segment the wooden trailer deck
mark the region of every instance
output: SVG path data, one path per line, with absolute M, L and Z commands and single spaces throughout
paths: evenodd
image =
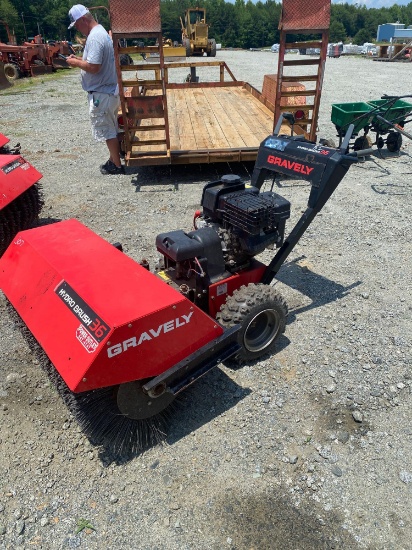
M 187 163 L 237 161 L 255 161 L 260 142 L 273 131 L 273 112 L 253 95 L 249 85 L 239 82 L 237 86 L 213 87 L 204 87 L 200 86 L 180 89 L 167 89 L 167 97 L 170 143 L 170 150 L 168 156 L 165 144 L 132 147 L 132 151 L 127 160 L 129 164 Z M 161 131 L 152 130 L 145 133 L 145 140 L 160 140 Z M 142 126 L 152 126 L 156 124 L 156 119 L 144 119 Z M 167 154 L 159 155 L 160 150 Z M 134 139 L 138 138 L 137 132 Z
M 128 121 L 129 143 L 126 142 L 126 164 L 132 165 L 180 164 L 197 163 L 252 161 L 256 160 L 258 149 L 263 139 L 273 131 L 274 119 L 274 106 L 263 98 L 262 94 L 248 83 L 236 80 L 224 61 L 207 61 L 203 62 L 179 63 L 165 64 L 163 79 L 157 73 L 152 80 L 147 80 L 147 70 L 159 71 L 155 64 L 132 65 L 128 70 L 136 70 L 136 79 L 123 81 L 125 96 L 123 108 Z M 181 69 L 186 75 L 189 68 L 194 80 L 197 76 L 196 69 L 203 69 L 213 67 L 219 68 L 219 76 L 216 80 L 200 82 L 169 82 L 170 70 Z M 160 81 L 165 93 L 166 101 L 162 95 L 162 107 L 154 103 L 159 95 Z M 152 118 L 149 113 L 155 113 L 156 117 Z M 231 80 L 224 80 L 228 74 Z

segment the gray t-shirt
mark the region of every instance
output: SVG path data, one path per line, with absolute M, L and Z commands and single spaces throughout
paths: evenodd
M 82 59 L 92 64 L 99 64 L 101 67 L 98 73 L 94 74 L 81 70 L 81 76 L 82 88 L 87 92 L 92 91 L 113 94 L 117 94 L 117 77 L 114 58 L 114 53 L 112 40 L 104 28 L 100 25 L 93 27 L 87 38 Z

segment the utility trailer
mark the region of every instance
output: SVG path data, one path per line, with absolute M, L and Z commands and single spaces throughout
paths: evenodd
M 131 70 L 136 71 L 137 79 L 130 82 L 123 80 L 125 116 L 121 121 L 125 132 L 126 162 L 130 165 L 185 164 L 196 163 L 227 162 L 255 161 L 262 137 L 272 132 L 274 108 L 259 91 L 246 82 L 237 80 L 224 61 L 173 62 L 164 64 L 163 79 L 166 96 L 167 114 L 165 111 L 163 97 L 159 97 L 159 90 L 151 83 L 158 81 L 157 75 L 147 76 L 149 71 L 160 72 L 157 64 L 150 63 L 150 56 L 148 62 L 131 66 Z M 204 81 L 201 75 L 206 71 L 217 74 L 214 81 Z M 175 73 L 180 74 L 181 82 L 176 82 Z M 289 132 L 285 124 L 285 134 Z M 168 130 L 166 134 L 166 117 Z
M 319 109 L 327 49 L 330 14 L 330 0 L 283 0 L 280 24 L 281 36 L 275 102 L 271 103 L 261 93 L 246 82 L 237 80 L 224 61 L 174 63 L 166 62 L 164 42 L 161 32 L 160 1 L 146 0 L 110 0 L 109 8 L 122 112 L 123 146 L 126 165 L 154 165 L 246 161 L 255 161 L 261 140 L 274 130 L 274 121 L 279 119 L 281 113 L 292 111 L 297 122 L 294 127 L 295 133 L 301 134 L 315 142 Z M 315 59 L 292 61 L 283 59 L 287 50 L 302 46 L 319 48 L 319 56 Z M 219 77 L 212 81 L 199 80 L 196 70 L 214 66 L 219 67 Z M 299 34 L 319 35 L 320 39 L 303 43 L 287 41 Z M 143 59 L 132 64 L 122 65 L 121 60 L 124 55 L 140 54 Z M 188 73 L 186 78 L 172 82 L 170 72 L 184 68 Z M 310 89 L 303 85 L 298 92 L 295 86 L 301 81 L 309 81 Z M 286 121 L 281 132 L 290 136 L 290 127 Z M 305 75 L 305 69 L 308 65 L 315 66 L 311 75 Z M 292 67 L 293 74 L 284 71 L 284 67 Z M 311 100 L 303 110 L 301 106 L 307 99 Z M 301 101 L 294 101 L 298 96 Z
M 251 161 L 256 160 L 259 145 L 264 137 L 273 131 L 275 106 L 266 99 L 261 93 L 246 82 L 238 81 L 224 61 L 168 62 L 164 59 L 167 53 L 161 32 L 160 2 L 145 0 L 110 0 L 109 8 L 122 111 L 121 122 L 124 138 L 122 144 L 126 165 L 148 165 Z M 197 72 L 207 67 L 216 67 L 218 75 L 214 81 L 199 80 Z M 139 53 L 143 60 L 134 60 L 134 64 L 122 65 L 121 60 L 125 53 L 136 58 Z M 180 69 L 185 71 L 181 80 L 172 82 L 171 73 Z M 293 103 L 294 92 L 284 94 L 287 104 Z M 295 123 L 295 132 L 307 136 L 304 128 Z M 284 133 L 290 135 L 290 128 L 285 121 Z

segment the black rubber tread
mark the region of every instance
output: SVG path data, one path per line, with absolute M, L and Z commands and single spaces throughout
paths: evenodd
M 279 292 L 273 287 L 267 285 L 250 283 L 248 286 L 243 285 L 231 295 L 221 307 L 216 319 L 223 327 L 231 327 L 237 324 L 243 325 L 238 334 L 238 342 L 243 347 L 237 355 L 226 362 L 230 366 L 257 359 L 263 355 L 270 354 L 275 350 L 280 335 L 285 331 L 288 310 L 286 302 Z M 254 352 L 245 348 L 244 343 L 244 333 L 251 319 L 261 311 L 266 309 L 273 309 L 279 314 L 279 326 L 277 334 L 273 341 L 266 347 L 260 351 Z
M 5 207 L 0 210 L 0 257 L 4 252 L 16 234 L 20 231 L 33 227 L 36 223 L 44 203 L 41 188 L 39 184 L 34 184 Z
M 129 65 L 133 65 L 133 61 L 132 57 L 128 54 L 122 54 L 119 56 L 120 64 L 120 65 L 125 66 Z
M 18 79 L 21 75 L 19 69 L 17 65 L 13 63 L 5 63 L 4 66 L 4 72 L 9 82 L 13 82 Z
M 186 57 L 191 57 L 192 53 L 191 52 L 191 48 L 190 39 L 187 39 L 187 38 L 183 40 L 183 46 L 185 47 L 186 51 Z
M 364 136 L 360 136 L 355 140 L 353 148 L 355 152 L 356 151 L 371 148 L 372 146 L 372 141 L 370 137 L 365 135 Z
M 398 152 L 400 149 L 402 145 L 402 135 L 397 132 L 389 132 L 387 138 L 386 143 L 387 149 L 391 152 Z
M 210 46 L 210 52 L 208 52 L 208 56 L 212 57 L 216 57 L 216 41 L 215 39 L 211 39 L 209 40 Z

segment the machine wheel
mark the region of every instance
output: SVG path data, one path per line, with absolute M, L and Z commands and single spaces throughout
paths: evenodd
M 9 82 L 13 82 L 18 79 L 21 75 L 19 69 L 17 65 L 13 63 L 8 63 L 4 64 L 4 71 L 6 76 L 9 81 Z
M 119 58 L 120 64 L 121 65 L 125 66 L 129 65 L 133 65 L 133 61 L 132 57 L 128 54 L 121 54 Z
M 385 143 L 384 139 L 380 136 L 377 139 L 377 143 L 376 141 L 377 147 L 378 149 L 382 149 L 383 148 Z
M 33 62 L 34 65 L 41 66 L 45 66 L 45 63 L 41 60 L 35 59 Z
M 266 285 L 253 283 L 236 290 L 226 301 L 222 306 L 217 316 L 217 321 L 224 326 L 231 327 L 239 323 L 242 327 L 238 334 L 238 342 L 242 348 L 235 357 L 230 359 L 228 363 L 234 364 L 257 359 L 265 354 L 271 353 L 275 348 L 279 337 L 285 330 L 288 311 L 286 303 L 280 294 L 272 287 Z
M 192 53 L 191 52 L 191 47 L 190 40 L 186 38 L 186 39 L 183 40 L 183 46 L 185 47 L 186 53 L 186 57 L 191 57 Z
M 372 144 L 372 141 L 369 136 L 364 135 L 359 137 L 355 140 L 353 148 L 355 152 L 356 151 L 371 148 Z
M 400 149 L 402 145 L 402 136 L 400 133 L 396 132 L 389 132 L 388 135 L 386 142 L 387 149 L 391 152 L 398 152 Z
M 210 41 L 209 39 L 210 51 L 206 54 L 211 57 L 216 57 L 216 41 L 215 39 L 211 39 Z
M 119 411 L 122 415 L 133 420 L 144 420 L 152 417 L 162 412 L 174 399 L 174 395 L 166 392 L 156 398 L 152 398 L 143 392 L 142 387 L 146 381 L 135 381 L 122 384 L 117 388 L 116 395 L 116 400 Z

